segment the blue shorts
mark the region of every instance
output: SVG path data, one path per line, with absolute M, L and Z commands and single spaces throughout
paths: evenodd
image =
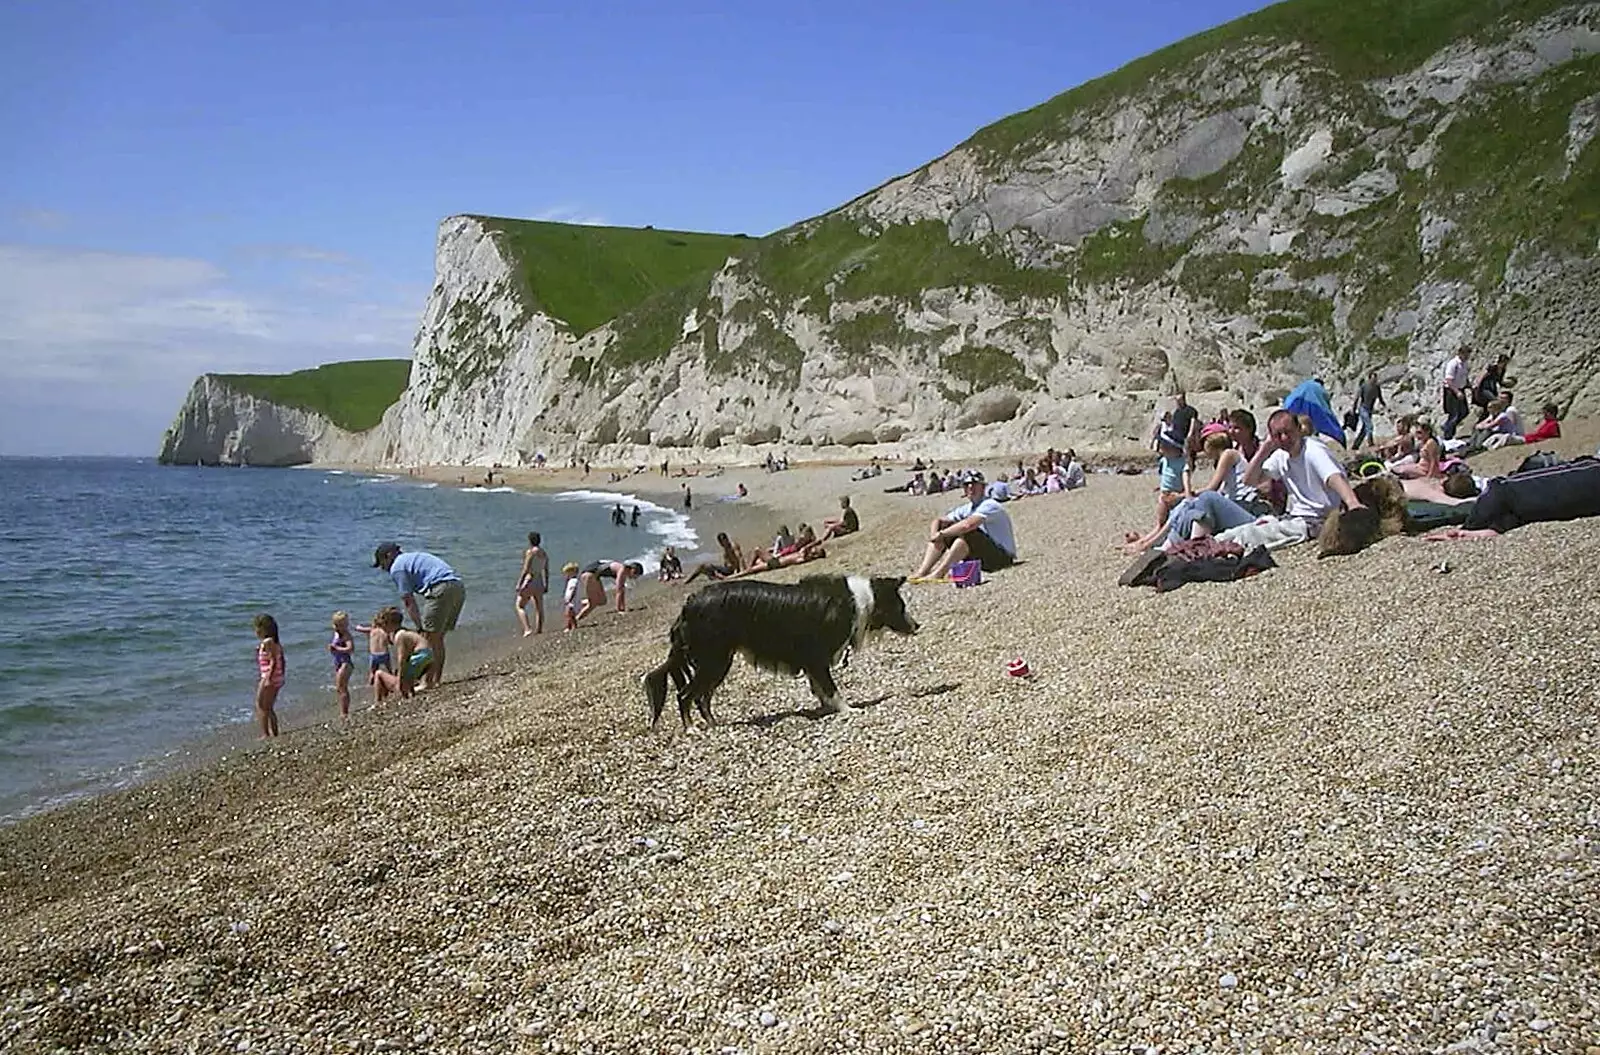
M 369 653 L 370 672 L 375 672 L 380 671 L 391 672 L 391 668 L 390 657 L 388 653 Z

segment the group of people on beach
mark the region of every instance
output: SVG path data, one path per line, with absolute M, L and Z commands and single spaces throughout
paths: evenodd
M 351 624 L 347 611 L 334 611 L 330 621 L 332 635 L 328 645 L 341 717 L 350 715 L 350 683 L 356 663 L 352 631 L 368 634 L 367 683 L 372 687 L 374 707 L 392 696 L 407 698 L 419 688 L 435 687 L 442 677 L 446 658 L 446 635 L 456 627 L 466 597 L 465 583 L 445 561 L 424 551 L 404 552 L 396 542 L 382 542 L 374 550 L 373 566 L 391 576 L 416 629 L 405 628 L 401 608 L 389 605 L 374 614 L 371 625 Z M 286 679 L 287 663 L 276 618 L 266 613 L 256 616 L 258 682 L 255 697 L 256 718 L 263 739 L 280 735 L 275 704 Z
M 1466 515 L 1423 537 L 1434 540 L 1487 537 L 1536 520 L 1600 515 L 1600 460 L 1533 466 L 1491 482 L 1471 474 L 1465 460 L 1476 453 L 1561 437 L 1559 410 L 1546 403 L 1540 422 L 1527 429 L 1515 407 L 1506 356 L 1498 357 L 1470 389 L 1464 380 L 1469 352 L 1462 348 L 1446 364 L 1440 385 L 1446 425 L 1436 432 L 1426 417 L 1400 415 L 1393 438 L 1379 444 L 1373 434 L 1373 412 L 1387 405 L 1377 373 L 1365 376 L 1341 432 L 1336 418 L 1286 406 L 1271 413 L 1263 440 L 1250 410 L 1223 410 L 1205 423 L 1181 391 L 1152 433 L 1158 479 L 1152 527 L 1124 534 L 1121 544 L 1129 555 L 1142 555 L 1207 538 L 1273 548 L 1315 538 L 1335 514 L 1365 510 L 1356 483 L 1375 475 L 1393 476 L 1409 501 L 1427 504 L 1470 503 Z M 373 566 L 390 575 L 416 629 L 406 628 L 401 606 L 385 607 L 366 625 L 352 625 L 346 611 L 334 612 L 329 649 L 341 715 L 348 715 L 355 654 L 352 632 L 368 634 L 367 678 L 375 705 L 438 684 L 446 665 L 445 635 L 455 628 L 466 595 L 463 581 L 443 559 L 387 541 L 375 548 Z M 923 554 L 909 578 L 947 581 L 958 562 L 970 562 L 991 573 L 1016 563 L 1019 549 L 1006 503 L 1038 495 L 1078 490 L 1088 479 L 1076 452 L 1050 450 L 989 482 L 978 469 L 944 469 L 918 458 L 905 482 L 886 491 L 924 495 L 959 489 L 964 500 L 930 523 Z M 747 552 L 725 532 L 717 533 L 718 555 L 684 574 L 683 562 L 672 545 L 661 553 L 660 582 L 732 579 L 804 564 L 827 557 L 825 543 L 862 529 L 848 495 L 839 499 L 839 514 L 791 533 L 787 524 Z M 564 563 L 563 620 L 568 631 L 608 604 L 609 583 L 616 612 L 627 612 L 628 584 L 645 573 L 639 561 L 608 559 Z M 255 705 L 262 737 L 278 735 L 275 702 L 286 678 L 286 659 L 274 616 L 256 616 L 258 682 Z M 524 637 L 543 633 L 551 562 L 538 531 L 530 532 L 516 581 L 515 610 Z M 1480 411 L 1466 439 L 1453 438 L 1471 411 Z M 1352 459 L 1342 463 L 1338 449 L 1353 429 Z M 692 508 L 688 485 L 683 484 L 683 506 Z
M 644 574 L 643 565 L 637 561 L 603 558 L 582 565 L 572 560 L 560 568 L 566 580 L 562 604 L 565 631 L 573 630 L 592 613 L 607 606 L 606 582 L 614 584 L 615 608 L 618 613 L 627 611 L 627 583 Z M 515 611 L 524 637 L 543 633 L 545 625 L 544 597 L 549 587 L 549 557 L 543 546 L 541 532 L 528 532 L 528 546 L 524 551 L 515 592 Z M 533 620 L 529 620 L 528 609 L 532 606 Z
M 1257 523 L 1266 531 L 1270 523 L 1274 540 L 1314 537 L 1327 516 L 1339 508 L 1355 509 L 1362 506 L 1340 464 L 1302 417 L 1288 410 L 1278 410 L 1269 418 L 1267 441 L 1258 438 L 1255 415 L 1243 408 L 1226 412 L 1226 418 L 1200 426 L 1197 412 L 1180 392 L 1166 425 L 1156 435 L 1158 479 L 1153 527 L 1145 533 L 1128 532 L 1123 543 L 1129 556 Z M 1199 461 L 1192 454 L 1196 440 L 1211 469 L 1203 485 L 1198 482 Z
M 1148 532 L 1127 532 L 1122 543 L 1130 556 L 1168 550 L 1200 538 L 1273 548 L 1316 538 L 1335 515 L 1367 509 L 1352 481 L 1392 476 L 1408 510 L 1412 502 L 1434 507 L 1469 503 L 1458 521 L 1423 535 L 1430 540 L 1482 537 L 1503 530 L 1509 521 L 1497 515 L 1514 490 L 1542 489 L 1536 502 L 1524 499 L 1516 523 L 1589 514 L 1584 503 L 1567 501 L 1562 493 L 1591 469 L 1579 465 L 1579 475 L 1518 480 L 1490 495 L 1490 489 L 1522 474 L 1491 481 L 1471 473 L 1466 457 L 1513 443 L 1536 443 L 1561 436 L 1557 407 L 1546 404 L 1541 425 L 1523 433 L 1503 374 L 1509 358 L 1501 356 L 1475 388 L 1472 399 L 1481 405 L 1471 440 L 1453 440 L 1437 433 L 1425 418 L 1404 414 L 1396 420 L 1397 434 L 1384 444 L 1373 443 L 1371 411 L 1384 403 L 1376 374 L 1369 374 L 1358 390 L 1356 407 L 1343 423 L 1315 411 L 1328 405 L 1319 382 L 1308 383 L 1313 405 L 1276 410 L 1268 420 L 1267 440 L 1258 439 L 1255 416 L 1243 409 L 1226 411 L 1205 425 L 1181 392 L 1154 435 L 1158 472 L 1154 525 Z M 1451 434 L 1466 416 L 1459 379 L 1464 373 L 1465 352 L 1458 352 L 1447 366 L 1442 392 Z M 1338 452 L 1354 427 L 1356 448 L 1347 464 Z M 1209 465 L 1202 485 L 1201 464 Z
M 720 552 L 717 557 L 702 562 L 682 581 L 691 583 L 703 577 L 710 580 L 733 579 L 808 563 L 828 556 L 823 543 L 860 531 L 860 518 L 847 495 L 839 498 L 839 515 L 824 518 L 820 535 L 809 523 L 801 523 L 797 532 L 791 532 L 787 524 L 778 527 L 770 543 L 765 541 L 751 548 L 749 554 L 724 531 L 716 536 Z M 669 546 L 662 557 L 662 582 L 673 581 L 682 576 L 681 561 Z M 669 559 L 673 570 L 668 572 Z
M 1017 460 L 1014 471 L 999 473 L 994 480 L 986 483 L 986 495 L 998 502 L 1079 489 L 1087 485 L 1087 471 L 1074 450 L 1058 451 L 1051 447 L 1030 466 L 1023 460 Z M 940 469 L 932 462 L 924 463 L 919 457 L 910 468 L 910 477 L 898 485 L 884 489 L 884 493 L 902 493 L 917 496 L 964 490 L 967 470 L 952 468 Z

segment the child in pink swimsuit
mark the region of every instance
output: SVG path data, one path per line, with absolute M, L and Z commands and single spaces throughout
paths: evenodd
M 278 736 L 278 722 L 274 710 L 275 702 L 286 676 L 286 660 L 279 638 L 279 631 L 275 619 L 269 614 L 255 616 L 254 627 L 259 639 L 257 654 L 259 677 L 256 694 L 256 707 L 262 738 Z

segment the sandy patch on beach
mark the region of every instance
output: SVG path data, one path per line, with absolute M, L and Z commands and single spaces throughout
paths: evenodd
M 839 678 L 852 715 L 816 718 L 805 685 L 737 666 L 716 700 L 721 726 L 692 734 L 647 729 L 637 675 L 659 661 L 680 590 L 529 655 L 499 659 L 405 710 L 381 712 L 340 731 L 308 730 L 149 787 L 66 808 L 0 831 L 0 1044 L 16 1050 L 474 1051 L 1207 1050 L 1581 1050 L 1600 1043 L 1600 665 L 1600 523 L 1534 525 L 1495 541 L 1442 546 L 1394 538 L 1357 557 L 1318 562 L 1308 546 L 1280 555 L 1280 568 L 1239 584 L 1188 586 L 1168 596 L 1117 587 L 1119 533 L 1149 520 L 1153 477 L 1092 477 L 1089 490 L 1012 504 L 1025 563 L 976 589 L 906 586 L 922 634 L 861 652 Z M 723 475 L 779 516 L 827 514 L 849 492 L 866 527 L 808 570 L 903 573 L 916 561 L 926 521 L 956 500 L 881 494 L 900 474 L 852 485 L 853 467 Z M 1013 657 L 1026 657 L 1032 679 L 1005 676 Z

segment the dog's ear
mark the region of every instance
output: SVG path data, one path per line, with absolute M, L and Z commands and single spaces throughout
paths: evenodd
M 893 581 L 896 591 L 908 581 L 906 576 L 896 576 Z

